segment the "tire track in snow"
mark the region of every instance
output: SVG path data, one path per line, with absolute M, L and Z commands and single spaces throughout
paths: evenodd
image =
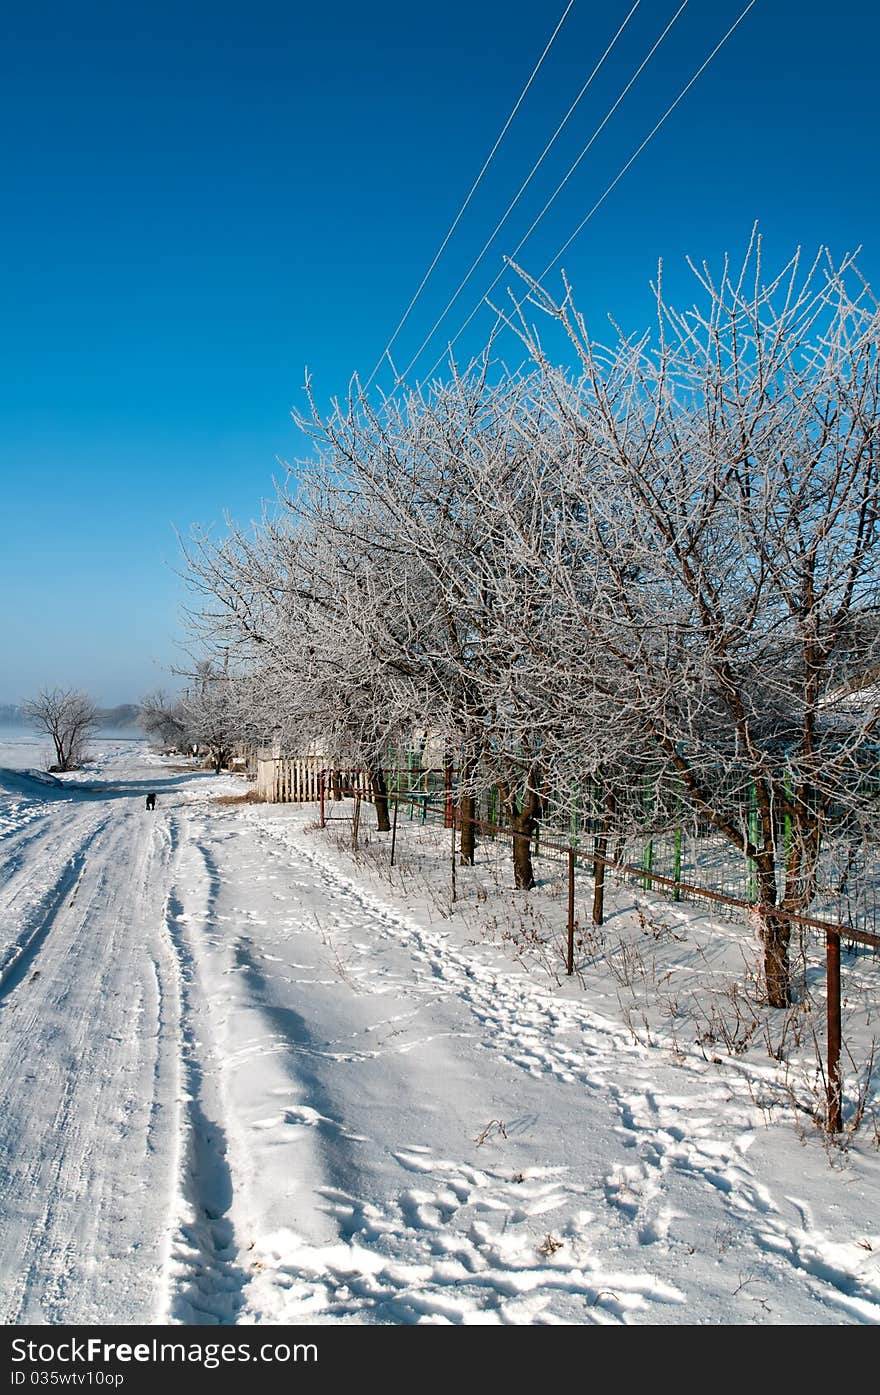
M 163 867 L 155 865 L 153 842 L 123 803 L 88 833 L 75 897 L 65 877 L 52 915 L 41 923 L 40 971 L 26 980 L 20 959 L 3 1003 L 0 1187 L 4 1203 L 0 1226 L 5 1271 L 4 1320 L 17 1322 L 144 1321 L 153 1317 L 155 1259 L 161 1239 L 142 1194 L 163 1187 L 164 1153 L 161 1146 L 163 1073 L 155 1064 L 165 1045 L 150 1009 L 155 965 L 150 953 L 149 894 Z
M 181 1114 L 178 1124 L 180 1138 L 172 1233 L 166 1265 L 166 1319 L 173 1322 L 226 1325 L 234 1323 L 246 1277 L 238 1263 L 236 1238 L 230 1214 L 233 1200 L 233 1180 L 227 1157 L 228 1150 L 219 1085 L 196 958 L 186 927 L 193 918 L 205 929 L 212 921 L 218 882 L 204 862 L 201 869 L 207 884 L 202 886 L 197 909 L 187 912 L 186 892 L 174 884 L 167 894 L 164 911 L 165 932 L 175 967 L 178 1011 L 179 1087 Z M 176 869 L 179 880 L 184 870 L 183 859 L 194 850 L 181 842 L 180 825 L 173 815 L 169 822 L 170 849 L 178 855 Z
M 0 957 L 0 999 L 12 991 L 23 978 L 70 896 L 68 907 L 72 907 L 85 868 L 87 851 L 105 831 L 109 820 L 105 817 L 84 837 L 79 840 L 72 852 L 66 838 L 61 867 L 50 875 L 50 881 L 39 890 L 25 914 L 24 922 L 12 942 L 5 946 Z M 11 918 L 18 903 L 32 891 L 35 883 L 45 879 L 44 854 L 40 857 L 40 869 L 19 880 L 3 898 L 2 911 L 5 919 Z

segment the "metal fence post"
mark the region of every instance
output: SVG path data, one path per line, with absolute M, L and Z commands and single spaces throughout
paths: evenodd
M 575 915 L 574 911 L 575 903 L 575 851 L 571 846 L 568 850 L 568 908 L 567 931 L 567 975 L 572 976 L 574 972 L 574 933 Z
M 682 830 L 679 820 L 681 813 L 681 798 L 680 783 L 676 783 L 675 801 L 676 823 L 674 838 L 674 854 L 673 877 L 676 884 L 673 891 L 673 900 L 677 902 L 681 900 L 681 892 L 678 884 L 681 878 Z
M 749 788 L 748 833 L 752 846 L 756 846 L 758 841 L 758 816 L 757 793 L 754 781 L 750 781 Z M 757 867 L 753 859 L 749 858 L 747 862 L 749 879 L 748 884 L 749 901 L 756 901 L 758 897 Z
M 829 1133 L 839 1133 L 842 1129 L 842 1084 L 840 1071 L 841 1027 L 840 935 L 828 929 L 826 936 L 827 1043 L 827 1090 L 828 1094 L 826 1128 Z
M 392 825 L 391 849 L 390 866 L 394 868 L 395 858 L 396 842 L 399 802 L 399 792 L 395 795 Z

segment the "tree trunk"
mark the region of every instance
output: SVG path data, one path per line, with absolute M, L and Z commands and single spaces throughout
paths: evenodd
M 760 911 L 763 927 L 765 978 L 769 1005 L 775 1008 L 785 1008 L 791 1005 L 792 999 L 789 956 L 790 926 L 789 921 L 761 907 Z
M 475 857 L 476 834 L 475 819 L 475 799 L 473 795 L 462 795 L 459 802 L 459 822 L 460 832 L 459 853 L 461 866 L 473 866 Z
M 821 845 L 821 822 L 817 816 L 799 810 L 794 829 L 787 840 L 786 854 L 785 887 L 781 905 L 782 910 L 801 914 L 811 905 L 816 893 L 818 859 Z M 793 923 L 786 918 L 772 916 L 778 928 L 765 939 L 765 968 L 768 986 L 768 998 L 773 1006 L 785 1006 L 792 1001 L 789 961 L 789 945 Z M 783 991 L 777 990 L 778 1002 L 773 1001 L 770 985 L 770 964 L 768 958 L 768 947 L 772 944 L 775 973 Z M 784 992 L 787 988 L 788 1003 L 781 1001 Z M 780 962 L 785 974 L 780 973 Z
M 537 822 L 528 804 L 524 812 L 510 818 L 511 829 L 513 833 L 513 855 L 514 885 L 516 889 L 532 889 L 535 885 L 532 862 L 531 840 Z
M 756 859 L 759 893 L 757 909 L 759 918 L 764 949 L 764 972 L 768 1002 L 771 1007 L 784 1009 L 791 1005 L 792 997 L 789 956 L 790 924 L 787 919 L 776 914 L 776 879 L 772 855 L 765 854 Z
M 514 787 L 499 781 L 499 791 L 503 800 L 513 838 L 513 855 L 514 885 L 516 889 L 532 889 L 535 885 L 533 869 L 531 840 L 537 829 L 542 810 L 542 800 L 534 767 L 526 779 L 524 795 L 521 804 Z
M 377 830 L 383 832 L 390 832 L 391 828 L 387 787 L 383 770 L 379 767 L 370 772 L 377 819 Z
M 785 854 L 785 884 L 782 907 L 795 913 L 805 911 L 815 898 L 817 887 L 817 871 L 822 838 L 822 821 L 815 809 L 818 799 L 814 790 L 802 785 L 800 793 L 799 806 L 793 819 L 788 820 Z
M 471 791 L 478 765 L 478 759 L 472 752 L 468 751 L 466 742 L 462 755 L 460 778 L 459 813 L 459 853 L 460 865 L 473 867 L 475 858 L 476 838 L 476 798 Z

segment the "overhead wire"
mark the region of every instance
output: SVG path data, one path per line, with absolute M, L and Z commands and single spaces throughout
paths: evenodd
M 641 0 L 636 0 L 632 6 L 564 116 L 474 260 L 454 293 L 437 319 L 411 362 L 400 376 L 403 377 L 431 339 L 462 292 L 528 187 L 540 167 L 621 36 L 641 3 Z M 682 10 L 689 1 L 683 0 Z M 580 158 L 587 153 L 585 148 Z
M 682 2 L 595 129 L 566 173 L 509 256 L 509 260 L 516 256 L 543 219 L 586 156 L 637 80 L 668 35 L 690 1 L 682 0 Z M 398 383 L 408 374 L 432 338 L 448 310 L 457 298 L 482 256 L 481 253 L 443 312 L 398 378 Z M 497 275 L 447 347 L 455 343 L 479 311 L 485 300 L 505 274 L 504 264 Z M 445 350 L 429 371 L 429 376 L 447 354 Z
M 758 0 L 750 0 L 737 18 L 666 110 L 652 129 L 611 181 L 589 211 L 536 279 L 539 283 L 550 272 L 598 210 L 710 64 L 745 18 Z M 428 372 L 428 378 L 436 370 L 486 301 L 487 297 L 502 278 L 504 272 L 525 242 L 525 237 L 505 260 L 505 266 L 492 283 L 481 300 Z M 525 296 L 515 304 L 517 312 L 529 297 Z
M 365 392 L 370 386 L 418 300 L 471 201 L 485 174 L 567 18 L 576 0 L 569 0 L 537 63 L 531 73 L 491 150 L 417 289 L 364 386 Z
M 626 163 L 607 187 L 603 193 L 541 273 L 538 279 L 543 279 L 556 264 L 616 186 L 664 123 L 687 94 L 757 1 L 749 0 L 749 2 L 719 42 L 675 99 Z

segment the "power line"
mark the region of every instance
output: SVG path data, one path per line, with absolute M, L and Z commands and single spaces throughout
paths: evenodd
M 520 94 L 467 196 L 445 236 L 421 282 L 378 360 L 364 387 L 365 392 L 373 381 L 383 361 L 411 313 L 441 256 L 459 223 L 508 130 L 574 4 L 574 0 L 569 1 L 527 82 Z
M 564 188 L 666 37 L 690 1 L 682 0 L 681 4 L 634 72 L 577 157 L 512 252 L 506 260 L 514 258 L 525 244 Z M 445 356 L 448 349 L 455 343 L 477 314 L 488 296 L 503 277 L 506 268 L 504 264 L 481 299 L 461 326 L 454 337 L 429 371 L 428 376 L 433 373 Z M 429 342 L 442 320 L 441 316 L 399 377 L 398 382 L 410 371 Z M 465 283 L 463 282 L 449 304 L 453 303 Z
M 559 250 L 536 279 L 540 282 L 549 273 L 600 207 L 679 104 L 691 89 L 755 4 L 757 0 L 750 0 L 747 5 L 648 134 Z M 459 330 L 454 339 L 450 340 L 445 351 L 429 370 L 432 374 L 485 302 L 485 296 Z M 505 273 L 503 268 L 486 293 L 487 296 Z M 521 247 L 522 243 L 505 259 L 508 264 Z M 517 311 L 526 302 L 527 296 L 516 304 Z
M 507 208 L 428 334 L 419 349 L 398 379 L 404 377 L 429 342 L 459 296 L 522 196 L 560 134 L 589 88 L 642 1 L 636 0 L 633 5 L 548 142 Z M 684 0 L 682 9 L 689 1 Z
M 561 258 L 598 209 L 688 92 L 693 86 L 757 1 L 750 0 L 736 20 L 653 128 L 571 235 L 544 269 L 538 279 L 542 280 Z

